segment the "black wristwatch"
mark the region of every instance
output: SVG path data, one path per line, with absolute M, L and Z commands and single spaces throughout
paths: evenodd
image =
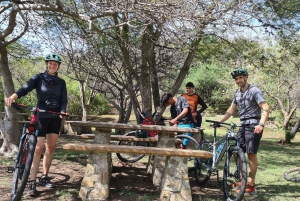
M 258 124 L 264 128 L 264 124 L 262 123 L 260 123 Z

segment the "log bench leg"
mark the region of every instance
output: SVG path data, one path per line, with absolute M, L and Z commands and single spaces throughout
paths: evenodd
M 160 187 L 161 191 L 160 197 L 160 201 L 192 201 L 191 190 L 189 182 L 188 174 L 187 159 L 186 157 L 167 157 L 165 169 L 163 173 L 162 182 Z
M 156 186 L 160 186 L 161 184 L 163 172 L 165 168 L 166 162 L 166 156 L 155 156 L 154 159 L 154 163 L 152 169 L 152 176 L 153 184 Z M 158 136 L 157 148 L 158 147 L 163 147 L 161 148 L 170 147 L 174 147 L 174 138 L 175 134 L 173 133 L 169 133 L 169 135 L 164 134 Z M 162 131 L 163 134 L 165 131 Z
M 86 170 L 85 171 L 85 175 L 82 181 L 79 196 L 84 200 L 101 201 L 108 200 L 110 192 L 110 187 L 109 183 L 111 178 L 112 166 L 112 162 L 111 153 L 90 153 L 90 156 L 87 162 Z M 95 144 L 110 144 L 110 137 L 111 129 L 98 128 L 95 132 L 95 136 L 94 141 Z M 103 133 L 102 135 L 98 133 Z
M 152 176 L 153 184 L 156 186 L 161 186 L 161 184 L 163 173 L 165 169 L 166 161 L 166 156 L 155 156 L 154 158 L 154 162 Z

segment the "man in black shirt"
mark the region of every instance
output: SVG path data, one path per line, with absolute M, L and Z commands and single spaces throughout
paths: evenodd
M 162 96 L 161 103 L 164 105 L 171 105 L 171 106 L 170 110 L 172 119 L 168 121 L 171 124 L 181 128 L 194 128 L 194 123 L 190 107 L 188 102 L 186 98 L 182 96 L 178 97 L 173 97 L 171 93 L 167 93 Z M 182 143 L 185 150 L 189 143 L 188 139 L 184 139 Z M 186 133 L 186 135 L 191 136 L 193 135 L 190 133 Z

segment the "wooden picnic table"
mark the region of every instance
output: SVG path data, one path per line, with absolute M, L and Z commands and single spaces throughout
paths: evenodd
M 79 144 L 81 145 L 71 144 L 64 145 L 64 149 L 69 149 L 85 151 L 90 151 L 90 155 L 86 169 L 84 178 L 82 182 L 79 194 L 82 199 L 95 200 L 107 200 L 109 197 L 109 183 L 111 175 L 112 162 L 111 153 L 120 152 L 124 151 L 128 152 L 135 151 L 134 152 L 150 154 L 156 154 L 154 161 L 152 175 L 153 184 L 160 187 L 161 191 L 160 200 L 188 200 L 192 200 L 191 191 L 188 178 L 187 156 L 195 154 L 196 156 L 206 158 L 212 158 L 212 153 L 198 150 L 190 153 L 186 150 L 174 149 L 174 142 L 175 132 L 180 133 L 199 133 L 199 129 L 189 128 L 179 128 L 171 126 L 144 125 L 124 124 L 117 123 L 97 122 L 68 121 L 69 123 L 75 126 L 88 127 L 94 127 L 95 129 L 93 144 L 87 145 Z M 147 147 L 136 149 L 133 147 L 119 147 L 114 145 L 110 145 L 112 128 L 113 129 L 159 131 L 157 146 L 159 149 L 155 147 Z

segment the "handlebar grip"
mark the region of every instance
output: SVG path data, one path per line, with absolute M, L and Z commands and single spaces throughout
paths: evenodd
M 12 107 L 16 109 L 20 109 L 19 110 L 23 108 L 27 108 L 28 107 L 23 104 L 20 104 L 15 102 L 11 104 Z
M 206 120 L 206 122 L 215 123 L 221 123 L 218 121 L 210 120 Z
M 60 115 L 68 117 L 71 116 L 67 113 L 65 113 Z
M 44 111 L 50 113 L 50 114 L 54 114 L 64 116 L 71 116 L 67 113 L 63 113 L 51 111 Z

